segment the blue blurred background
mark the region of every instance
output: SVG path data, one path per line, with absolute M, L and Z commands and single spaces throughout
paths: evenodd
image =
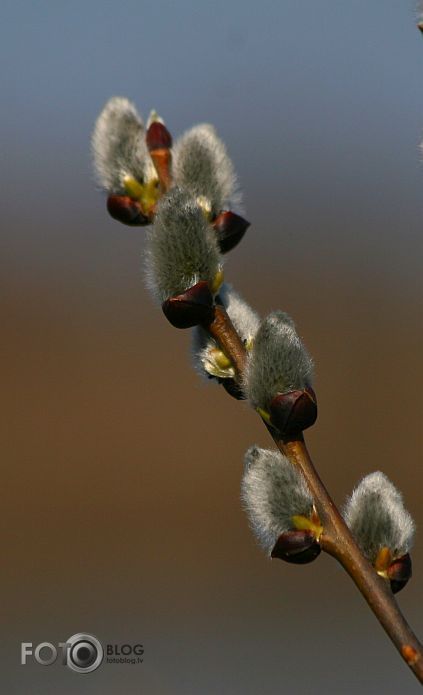
M 2 201 L 1 252 L 4 443 L 2 477 L 3 552 L 2 691 L 12 694 L 105 693 L 183 695 L 307 693 L 418 693 L 418 687 L 346 576 L 329 557 L 303 568 L 267 561 L 256 547 L 238 500 L 243 453 L 252 443 L 270 444 L 255 416 L 218 389 L 200 382 L 188 364 L 189 335 L 171 330 L 147 294 L 142 279 L 143 230 L 123 228 L 106 215 L 104 196 L 95 187 L 90 158 L 90 136 L 96 116 L 110 95 L 128 96 L 146 117 L 154 106 L 175 136 L 196 122 L 212 121 L 227 145 L 239 175 L 250 231 L 227 261 L 226 277 L 263 313 L 278 307 L 290 312 L 316 361 L 319 420 L 307 438 L 320 472 L 340 504 L 363 474 L 382 468 L 401 489 L 419 529 L 422 525 L 422 285 L 423 171 L 418 146 L 423 134 L 423 39 L 416 27 L 413 3 L 389 0 L 242 2 L 61 2 L 4 0 L 0 11 L 1 181 Z M 81 676 L 57 664 L 19 666 L 20 642 L 60 641 L 79 631 L 92 632 L 105 642 L 143 642 L 146 652 L 142 666 L 105 665 L 91 675 Z M 423 634 L 423 546 L 419 532 L 414 553 L 415 576 L 398 599 L 417 632 Z

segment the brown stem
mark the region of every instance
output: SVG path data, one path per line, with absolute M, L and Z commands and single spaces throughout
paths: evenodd
M 421 683 L 423 683 L 423 648 L 402 614 L 389 587 L 389 583 L 381 578 L 360 551 L 343 519 L 321 480 L 313 464 L 302 436 L 297 439 L 282 441 L 272 434 L 275 442 L 281 452 L 300 468 L 312 493 L 324 530 L 320 540 L 321 548 L 337 559 L 351 577 L 401 655 Z
M 407 664 L 421 683 L 423 683 L 423 648 L 402 614 L 390 590 L 388 582 L 379 577 L 374 569 L 360 551 L 342 517 L 327 491 L 316 470 L 308 453 L 302 434 L 295 438 L 282 440 L 273 428 L 268 428 L 277 446 L 283 454 L 287 456 L 294 465 L 298 465 L 312 493 L 324 530 L 320 540 L 321 548 L 338 560 L 355 583 L 373 612 Z M 235 366 L 238 382 L 242 377 L 246 360 L 246 350 L 224 308 L 216 305 L 214 319 L 206 328 Z
M 235 369 L 239 381 L 245 368 L 246 358 L 246 351 L 243 343 L 235 329 L 224 307 L 216 305 L 214 309 L 214 317 L 211 323 L 204 327 L 220 346 L 223 351 L 231 361 Z

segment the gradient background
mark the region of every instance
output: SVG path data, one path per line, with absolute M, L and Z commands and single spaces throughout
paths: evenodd
M 145 116 L 155 106 L 176 136 L 195 122 L 212 121 L 227 144 L 243 186 L 246 214 L 253 224 L 241 246 L 228 258 L 226 276 L 262 313 L 278 307 L 290 312 L 316 361 L 320 419 L 307 438 L 315 461 L 332 494 L 340 503 L 364 473 L 382 468 L 401 489 L 420 530 L 422 525 L 422 259 L 423 173 L 418 147 L 423 131 L 423 39 L 415 26 L 413 3 L 387 0 L 195 2 L 3 0 L 0 13 L 1 165 L 2 403 L 2 636 L 1 691 L 8 694 L 253 695 L 328 693 L 416 693 L 421 691 L 345 574 L 328 556 L 305 568 L 267 561 L 255 543 L 238 499 L 243 453 L 252 444 L 271 445 L 257 417 L 218 388 L 201 382 L 190 368 L 188 333 L 173 330 L 150 300 L 142 280 L 143 230 L 125 228 L 107 217 L 103 198 L 93 183 L 88 142 L 94 121 L 107 98 L 118 93 L 134 100 Z M 79 631 L 90 631 L 106 643 L 143 642 L 146 654 L 142 666 L 109 665 L 83 677 L 63 667 L 20 666 L 20 641 L 60 641 Z M 423 635 L 423 541 L 419 532 L 414 553 L 414 578 L 398 600 L 418 634 Z

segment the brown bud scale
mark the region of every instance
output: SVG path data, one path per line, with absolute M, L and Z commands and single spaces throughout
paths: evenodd
M 412 575 L 412 564 L 410 555 L 407 552 L 407 554 L 393 561 L 387 569 L 387 575 L 390 582 L 392 592 L 397 593 L 403 589 Z
M 154 121 L 149 127 L 146 134 L 146 140 L 147 146 L 150 152 L 159 149 L 170 149 L 172 146 L 172 137 L 167 129 L 164 124 L 158 121 Z
M 226 253 L 234 248 L 240 241 L 243 237 L 250 224 L 249 222 L 240 216 L 230 211 L 221 211 L 211 223 L 216 231 L 220 250 L 222 254 Z
M 129 226 L 144 226 L 150 224 L 150 219 L 143 214 L 140 203 L 127 196 L 113 195 L 109 195 L 107 201 L 107 209 L 111 217 Z
M 314 424 L 317 418 L 317 405 L 315 393 L 310 386 L 303 390 L 296 390 L 275 396 L 272 401 L 270 407 L 271 424 L 280 432 L 281 436 L 289 436 L 301 432 Z
M 189 328 L 212 320 L 214 312 L 213 296 L 206 281 L 201 281 L 196 284 L 181 294 L 171 297 L 163 302 L 162 307 L 164 313 L 166 317 L 173 326 L 177 328 Z
M 314 534 L 311 530 L 291 530 L 280 535 L 271 553 L 271 557 L 281 559 L 293 564 L 306 564 L 313 561 L 321 552 L 321 548 Z
M 164 148 L 156 149 L 151 152 L 151 158 L 155 167 L 160 184 L 161 192 L 163 193 L 167 192 L 170 187 L 172 182 L 171 171 L 171 163 L 172 159 L 171 150 Z

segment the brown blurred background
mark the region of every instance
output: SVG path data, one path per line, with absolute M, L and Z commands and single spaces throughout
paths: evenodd
M 2 693 L 23 694 L 275 695 L 279 693 L 417 693 L 419 688 L 345 574 L 327 556 L 304 568 L 268 561 L 256 546 L 238 497 L 244 450 L 252 444 L 271 445 L 255 414 L 211 384 L 202 383 L 190 367 L 188 333 L 172 330 L 146 292 L 142 277 L 143 232 L 122 227 L 107 217 L 102 195 L 94 189 L 89 156 L 89 137 L 97 113 L 111 94 L 128 95 L 145 113 L 156 106 L 176 135 L 197 121 L 212 121 L 228 145 L 243 186 L 246 215 L 253 224 L 241 246 L 227 260 L 226 277 L 262 314 L 279 307 L 291 313 L 316 363 L 319 420 L 306 437 L 319 471 L 339 504 L 364 474 L 381 468 L 400 488 L 418 526 L 413 579 L 398 599 L 417 633 L 423 635 L 422 388 L 421 242 L 423 173 L 417 150 L 423 124 L 421 81 L 423 39 L 415 27 L 412 4 L 391 2 L 285 2 L 153 5 L 125 0 L 118 7 L 109 3 L 5 2 L 2 23 L 2 247 L 3 449 L 2 460 Z M 57 664 L 20 666 L 20 642 L 62 641 L 79 631 L 89 631 L 105 643 L 142 642 L 145 652 L 143 665 L 105 665 L 85 677 Z

